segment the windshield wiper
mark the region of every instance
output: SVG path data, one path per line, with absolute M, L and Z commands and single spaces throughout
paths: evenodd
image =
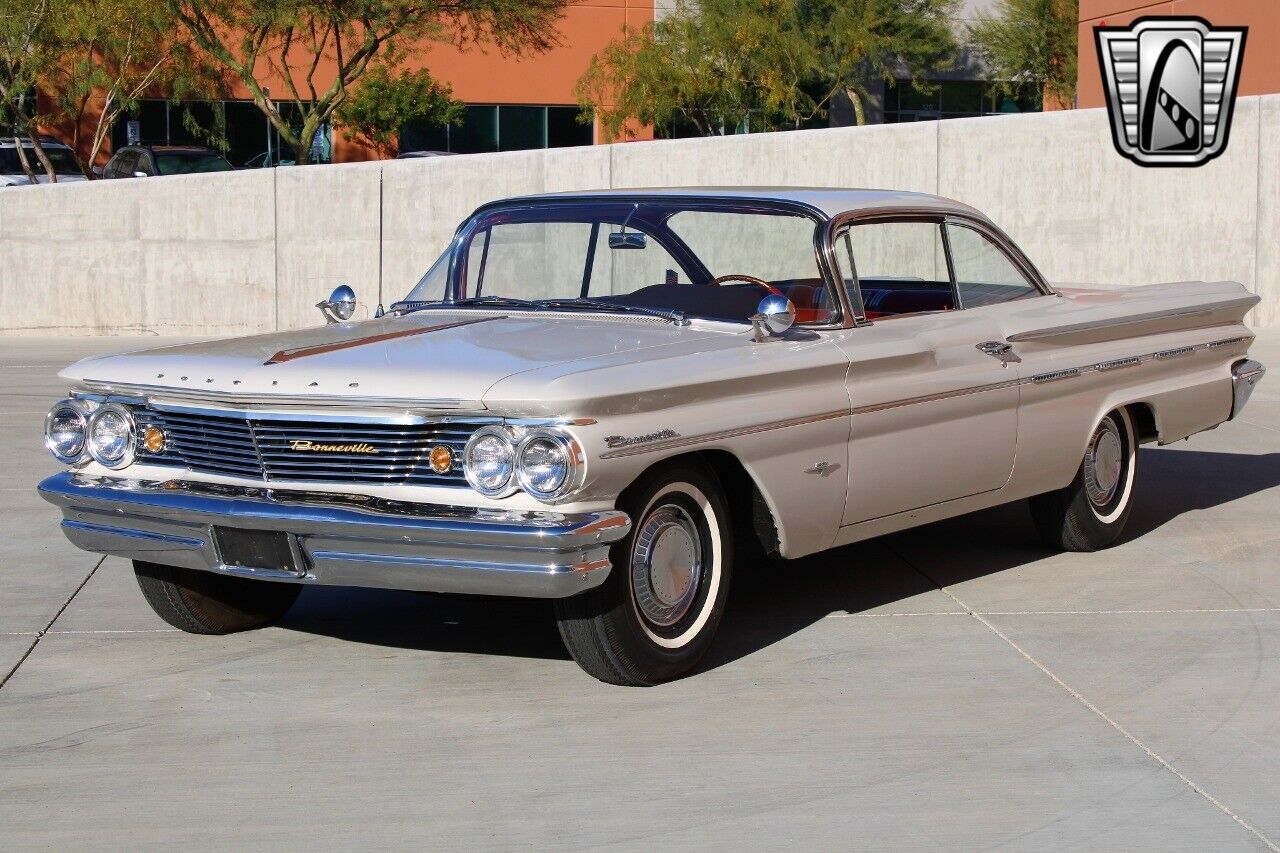
M 663 309 L 609 302 L 590 298 L 576 298 L 548 299 L 535 300 L 534 304 L 553 309 L 574 308 L 639 314 L 666 319 L 678 325 L 689 325 L 683 311 Z
M 447 301 L 409 300 L 393 303 L 390 311 L 401 311 L 408 313 L 429 308 L 439 308 L 446 309 L 459 306 L 514 307 L 536 310 L 539 306 L 539 302 L 495 295 L 486 295 Z
M 665 319 L 679 325 L 689 325 L 682 311 L 623 304 L 583 297 L 528 300 L 497 295 L 486 295 L 460 299 L 450 302 L 405 301 L 394 303 L 391 307 L 392 311 L 402 310 L 408 313 L 430 307 L 439 308 L 478 306 L 520 308 L 533 311 L 550 310 L 581 309 L 645 315 Z

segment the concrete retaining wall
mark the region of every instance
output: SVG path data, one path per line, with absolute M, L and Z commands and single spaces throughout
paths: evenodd
M 457 224 L 480 203 L 509 195 L 562 190 L 678 185 L 797 185 L 896 188 L 938 193 L 973 204 L 1003 226 L 1053 282 L 1130 284 L 1189 279 L 1236 279 L 1264 297 L 1252 320 L 1257 325 L 1280 325 L 1280 95 L 1239 99 L 1227 153 L 1195 169 L 1143 169 L 1120 157 L 1112 148 L 1105 112 L 1096 110 L 610 146 L 0 190 L 0 333 L 105 334 L 124 332 L 201 335 L 251 333 L 318 323 L 314 304 L 340 282 L 348 281 L 371 306 L 378 302 L 379 230 L 382 235 L 383 298 L 389 302 L 403 295 L 443 249 Z

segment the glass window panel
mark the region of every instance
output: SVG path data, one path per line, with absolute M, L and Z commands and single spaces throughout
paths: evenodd
M 687 245 L 714 276 L 736 273 L 744 273 L 773 282 L 798 279 L 813 279 L 819 276 L 813 244 L 814 223 L 809 218 L 797 215 L 730 213 L 715 211 L 688 210 L 675 213 L 668 222 L 670 229 Z
M 402 126 L 399 137 L 399 153 L 417 151 L 450 151 L 449 127 L 442 124 L 435 124 L 422 121 L 413 121 Z
M 546 108 L 538 106 L 511 106 L 505 105 L 498 108 L 498 118 L 499 128 L 498 137 L 500 150 L 506 151 L 538 149 L 546 147 Z
M 955 306 L 939 223 L 928 222 L 880 222 L 851 227 L 847 232 L 848 246 L 851 250 L 862 302 L 869 318 L 888 317 L 926 311 L 949 310 Z M 851 272 L 842 268 L 848 261 L 837 253 L 843 276 Z
M 980 307 L 1035 295 L 1039 292 L 996 245 L 984 235 L 970 228 L 956 225 L 948 225 L 948 234 L 961 304 L 965 308 Z
M 926 93 L 918 89 L 908 81 L 899 81 L 897 85 L 899 102 L 897 107 L 901 111 L 907 110 L 930 111 L 935 111 L 939 109 L 939 93 L 936 87 L 931 91 Z
M 225 119 L 225 134 L 228 147 L 226 154 L 227 158 L 233 165 L 240 166 L 249 165 L 255 158 L 261 158 L 252 165 L 261 165 L 265 160 L 269 125 L 265 115 L 250 101 L 229 101 L 224 103 Z M 275 144 L 273 140 L 272 145 L 274 154 Z
M 547 108 L 547 145 L 552 148 L 591 145 L 594 141 L 594 129 L 591 123 L 578 122 L 580 111 L 578 107 L 567 107 L 553 106 Z
M 482 106 L 470 105 L 465 111 L 462 125 L 451 128 L 451 150 L 456 153 L 486 153 L 498 151 L 497 107 L 493 106 Z
M 979 114 L 983 107 L 983 83 L 968 81 L 943 81 L 938 84 L 942 111 L 950 113 Z
M 169 118 L 169 143 L 174 144 L 207 144 L 208 140 L 207 134 L 216 130 L 220 123 L 215 111 L 216 104 L 209 102 L 184 102 L 178 105 L 172 106 Z M 148 139 L 146 126 L 143 130 L 143 141 Z

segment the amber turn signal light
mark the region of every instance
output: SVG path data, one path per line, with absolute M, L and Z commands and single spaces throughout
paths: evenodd
M 452 452 L 447 446 L 441 445 L 437 445 L 430 451 L 429 461 L 431 469 L 438 474 L 443 474 L 447 473 L 451 470 L 453 462 L 453 457 Z
M 153 426 L 149 426 L 144 430 L 142 438 L 143 447 L 148 453 L 158 454 L 164 451 L 166 441 L 166 437 L 164 432 L 160 429 Z

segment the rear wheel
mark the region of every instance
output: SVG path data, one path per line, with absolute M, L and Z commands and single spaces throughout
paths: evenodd
M 706 652 L 723 615 L 732 567 L 732 538 L 726 502 L 716 476 L 704 466 L 693 462 L 673 464 L 646 474 L 624 492 L 618 506 L 629 514 L 633 524 L 630 534 L 611 548 L 612 569 L 606 582 L 596 589 L 555 603 L 561 637 L 572 656 L 586 672 L 607 683 L 645 687 L 673 679 L 695 667 Z
M 301 585 L 242 578 L 134 560 L 135 575 L 143 595 L 154 611 L 169 624 L 189 633 L 217 635 L 265 627 L 274 623 L 288 611 L 301 591 Z
M 1042 537 L 1052 547 L 1071 551 L 1090 552 L 1112 545 L 1122 532 L 1131 511 L 1137 459 L 1137 442 L 1131 417 L 1126 409 L 1118 409 L 1105 416 L 1092 433 L 1079 469 L 1071 484 L 1063 489 L 1033 497 L 1030 501 L 1033 518 Z

